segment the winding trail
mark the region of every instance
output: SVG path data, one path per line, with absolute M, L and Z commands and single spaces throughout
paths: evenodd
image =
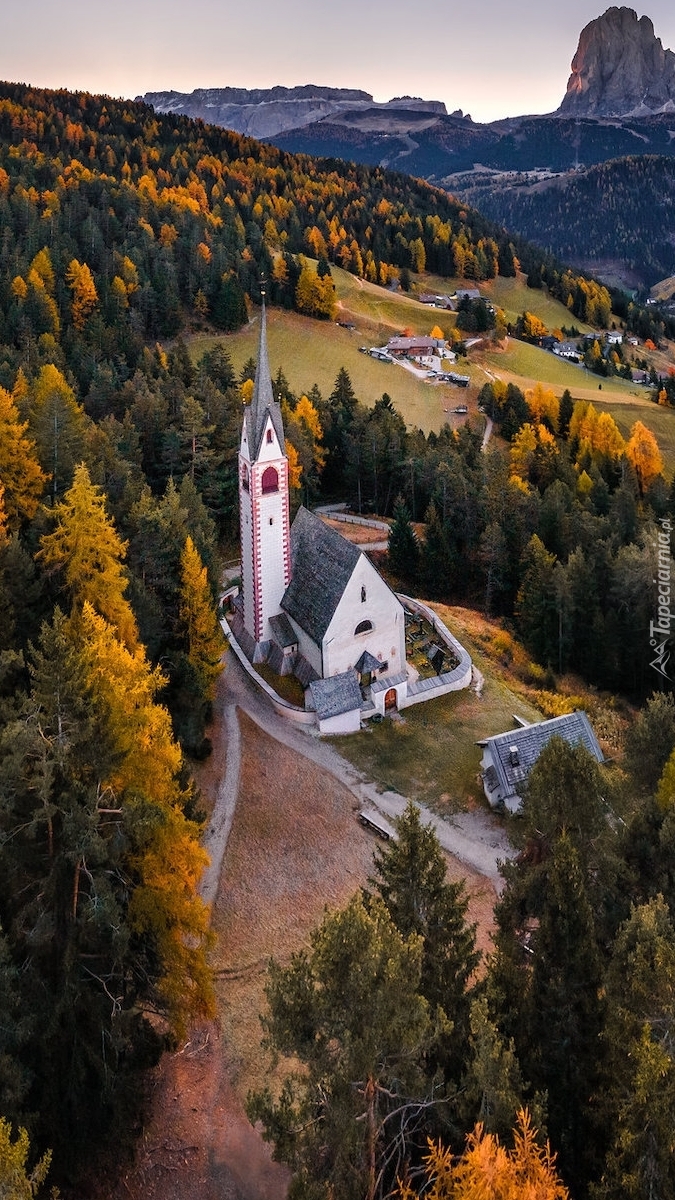
M 226 753 L 226 768 L 224 777 L 219 786 L 215 805 L 203 841 L 211 861 L 205 870 L 200 883 L 199 892 L 205 903 L 212 908 L 217 894 L 224 856 L 234 816 L 238 796 L 241 762 L 241 736 L 235 704 L 226 704 L 223 710 L 223 719 L 219 727 L 219 737 L 225 741 Z

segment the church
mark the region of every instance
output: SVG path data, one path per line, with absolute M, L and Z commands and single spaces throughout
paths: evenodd
M 405 613 L 401 603 L 362 551 L 302 506 L 291 527 L 289 519 L 289 470 L 281 409 L 273 393 L 267 348 L 266 315 L 263 305 L 256 375 L 251 403 L 245 410 L 239 454 L 239 489 L 242 586 L 232 631 L 251 662 L 267 662 L 278 675 L 293 673 L 306 689 L 307 705 L 315 708 L 322 731 L 358 730 L 364 701 L 362 688 L 369 688 L 371 711 L 402 705 L 406 697 Z

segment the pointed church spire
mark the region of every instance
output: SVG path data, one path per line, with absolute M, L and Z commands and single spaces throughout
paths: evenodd
M 248 439 L 253 459 L 257 457 L 260 447 L 267 415 L 269 412 L 282 452 L 286 448 L 280 406 L 274 397 L 268 356 L 265 293 L 263 288 L 262 293 L 262 308 L 260 333 L 256 371 L 253 394 L 247 415 Z

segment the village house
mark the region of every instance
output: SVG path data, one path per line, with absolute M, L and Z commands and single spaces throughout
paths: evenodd
M 559 357 L 569 361 L 580 362 L 583 356 L 579 348 L 575 342 L 569 341 L 558 342 L 552 348 L 552 352 Z
M 438 356 L 440 352 L 445 350 L 446 344 L 446 339 L 420 335 L 413 335 L 408 337 L 394 337 L 389 339 L 386 348 L 387 353 L 396 358 L 402 358 L 406 357 L 411 359 Z
M 582 710 L 551 719 L 528 725 L 491 737 L 480 743 L 484 748 L 481 763 L 481 773 L 485 795 L 491 806 L 515 813 L 520 809 L 529 773 L 546 745 L 554 737 L 560 737 L 571 745 L 583 744 L 598 762 L 602 762 L 604 757 L 586 714 Z
M 447 310 L 451 310 L 455 307 L 450 297 L 444 294 L 420 293 L 417 297 L 419 302 L 429 306 Z

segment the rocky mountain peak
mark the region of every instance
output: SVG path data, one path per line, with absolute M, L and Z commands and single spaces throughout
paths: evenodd
M 652 21 L 646 15 L 639 18 L 633 8 L 613 6 L 586 26 L 581 33 L 577 50 L 573 59 L 566 93 L 559 110 L 560 114 L 597 117 L 638 115 L 675 109 L 675 54 L 670 50 L 664 50 L 660 39 L 656 37 Z

